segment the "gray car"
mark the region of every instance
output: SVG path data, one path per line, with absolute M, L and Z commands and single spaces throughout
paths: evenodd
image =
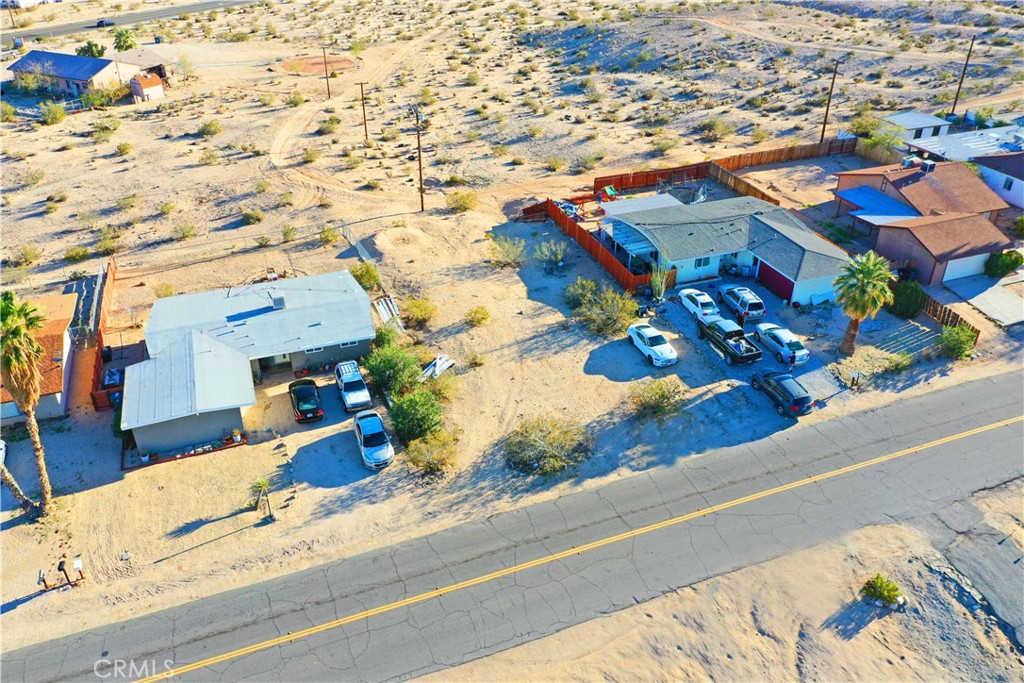
M 356 414 L 354 420 L 354 431 L 364 465 L 368 468 L 375 471 L 383 469 L 391 464 L 395 453 L 382 419 L 375 410 L 365 410 Z

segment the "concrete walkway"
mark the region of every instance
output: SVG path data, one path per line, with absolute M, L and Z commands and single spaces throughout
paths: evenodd
M 977 275 L 943 282 L 943 286 L 958 295 L 987 317 L 1003 328 L 1024 322 L 1024 299 L 1019 292 L 1024 291 L 1024 269 L 1007 276 L 996 282 L 984 275 Z

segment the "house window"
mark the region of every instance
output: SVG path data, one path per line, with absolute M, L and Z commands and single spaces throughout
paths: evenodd
M 1009 190 L 1012 188 L 1013 184 L 1013 178 L 1008 177 L 1004 179 L 1003 185 L 1003 189 L 1005 190 Z
M 339 344 L 339 347 L 342 348 L 353 347 L 358 345 L 358 341 L 347 341 L 349 342 L 344 342 Z
M 914 132 L 913 139 L 919 139 L 921 138 L 923 133 L 923 129 L 915 129 Z
M 701 258 L 695 259 L 694 266 L 696 268 L 701 268 L 710 265 L 710 257 L 703 257 Z
M 939 136 L 941 132 L 941 128 L 940 126 L 936 126 L 932 128 L 932 136 Z
M 321 347 L 311 347 L 313 348 L 304 349 L 304 353 L 308 355 L 311 355 L 317 353 L 322 352 L 323 348 Z

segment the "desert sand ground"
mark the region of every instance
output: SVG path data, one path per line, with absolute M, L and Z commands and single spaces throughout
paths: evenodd
M 528 240 L 528 254 L 542 241 L 561 238 L 550 224 L 518 225 L 506 221 L 527 199 L 576 193 L 597 173 L 683 163 L 752 147 L 755 124 L 770 134 L 764 146 L 816 140 L 825 70 L 835 57 L 851 53 L 832 116 L 838 129 L 860 102 L 877 101 L 877 107 L 942 106 L 931 99 L 953 86 L 941 70 L 955 70 L 964 36 L 986 31 L 967 98 L 1002 97 L 1016 53 L 1012 46 L 990 45 L 996 36 L 1019 36 L 1020 9 L 933 4 L 911 9 L 888 3 L 872 15 L 847 5 L 731 5 L 605 4 L 391 2 L 385 11 L 329 0 L 262 4 L 163 22 L 139 32 L 146 47 L 185 67 L 165 100 L 77 114 L 52 127 L 22 122 L 3 124 L 3 283 L 27 298 L 54 290 L 77 271 L 95 272 L 104 251 L 115 249 L 122 268 L 113 322 L 125 344 L 141 338 L 129 311 L 149 305 L 161 283 L 181 293 L 249 282 L 271 266 L 290 273 L 315 273 L 354 265 L 355 253 L 345 242 L 325 244 L 323 229 L 348 227 L 378 258 L 382 275 L 398 297 L 427 296 L 440 310 L 420 339 L 428 347 L 460 359 L 480 352 L 484 366 L 460 373 L 462 392 L 448 406 L 447 419 L 462 430 L 456 472 L 440 482 L 424 483 L 404 464 L 371 479 L 360 476 L 328 437 L 349 438 L 340 422 L 305 431 L 276 420 L 282 435 L 244 449 L 121 474 L 107 414 L 94 414 L 79 388 L 72 417 L 43 430 L 61 509 L 47 525 L 22 524 L 6 498 L 3 537 L 4 649 L 156 609 L 585 486 L 658 464 L 659 441 L 629 452 L 636 427 L 605 429 L 586 477 L 538 484 L 510 479 L 493 447 L 521 418 L 552 410 L 592 425 L 615 424 L 631 381 L 649 374 L 636 358 L 583 334 L 567 320 L 560 290 L 575 276 L 601 278 L 600 268 L 576 249 L 565 272 L 550 276 L 532 261 L 520 271 L 492 269 L 489 235 L 509 234 Z M 953 368 L 937 362 L 890 384 L 849 397 L 848 410 L 1015 367 L 1017 347 L 993 331 L 979 361 Z M 84 556 L 92 580 L 85 590 L 34 597 L 35 573 L 65 553 Z M 260 528 L 243 508 L 250 480 L 274 474 L 279 523 Z M 427 212 L 417 212 L 415 144 L 408 107 L 418 103 L 430 123 L 424 139 Z M 295 68 L 293 59 L 318 56 L 323 43 L 331 56 L 353 61 L 330 80 L 333 98 L 327 102 L 324 77 Z M 714 143 L 701 140 L 694 126 L 711 115 L 721 117 L 739 132 Z M 29 491 L 34 488 L 26 441 L 11 444 L 11 467 Z M 458 215 L 444 208 L 446 194 L 475 191 L 478 209 Z M 867 345 L 851 362 L 881 369 L 889 355 Z M 462 320 L 468 308 L 488 306 L 493 322 L 472 330 Z M 356 82 L 366 80 L 370 143 L 364 140 Z M 593 370 L 593 360 L 614 356 L 622 367 L 617 380 Z M 65 257 L 73 246 L 93 251 L 86 261 L 71 264 Z M 744 104 L 757 89 L 771 90 L 768 105 Z M 205 121 L 218 121 L 223 132 L 204 137 L 196 132 Z M 246 226 L 241 213 L 256 208 L 264 219 Z M 1015 112 L 1020 103 L 998 100 L 996 113 Z M 24 264 L 25 247 L 37 247 L 42 255 Z M 670 442 L 683 417 L 660 437 Z M 76 37 L 43 46 L 74 47 Z M 118 123 L 108 140 L 95 132 Z M 316 478 L 322 466 L 338 474 Z

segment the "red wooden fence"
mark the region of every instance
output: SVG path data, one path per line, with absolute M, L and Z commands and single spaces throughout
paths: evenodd
M 106 410 L 114 408 L 109 396 L 110 390 L 119 390 L 119 388 L 107 389 L 102 389 L 103 369 L 102 351 L 105 345 L 105 334 L 108 322 L 107 318 L 108 312 L 112 309 L 117 271 L 117 262 L 112 256 L 108 261 L 99 302 L 99 318 L 97 328 L 97 352 L 95 356 L 96 360 L 94 365 L 91 397 L 95 410 Z

